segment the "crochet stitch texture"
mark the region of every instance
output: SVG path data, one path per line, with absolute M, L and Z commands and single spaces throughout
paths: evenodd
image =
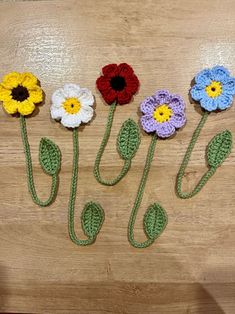
M 4 76 L 0 85 L 0 99 L 3 103 L 3 107 L 8 114 L 14 114 L 18 112 L 23 116 L 31 114 L 35 108 L 35 104 L 41 103 L 43 99 L 43 93 L 41 88 L 38 84 L 38 80 L 32 73 L 26 72 L 24 73 L 12 72 Z
M 60 170 L 61 158 L 59 147 L 49 139 L 45 138 L 41 138 L 39 149 L 39 160 L 42 168 L 46 173 L 52 177 L 51 191 L 48 199 L 44 201 L 40 200 L 37 194 L 34 182 L 32 161 L 31 156 L 27 133 L 25 116 L 32 114 L 35 109 L 35 105 L 43 101 L 43 92 L 36 77 L 32 73 L 26 72 L 24 73 L 12 72 L 4 76 L 0 85 L 0 99 L 3 103 L 3 107 L 8 114 L 15 114 L 19 113 L 20 119 L 21 135 L 25 153 L 28 188 L 33 201 L 38 205 L 42 207 L 48 206 L 54 201 L 57 192 L 58 178 L 58 174 Z
M 229 108 L 232 104 L 235 93 L 235 78 L 230 76 L 229 71 L 225 67 L 217 65 L 211 69 L 205 69 L 200 72 L 196 75 L 195 80 L 196 84 L 191 88 L 190 92 L 192 97 L 195 101 L 199 101 L 201 107 L 210 112 L 218 109 L 223 110 Z
M 164 138 L 168 137 L 174 134 L 177 128 L 181 128 L 185 124 L 186 120 L 185 113 L 184 114 L 185 106 L 183 100 L 180 96 L 175 94 L 171 94 L 166 90 L 160 90 L 153 95 L 147 98 L 141 103 L 140 108 L 143 114 L 144 114 L 141 118 L 141 124 L 144 130 L 148 133 L 155 132 L 158 137 Z
M 94 113 L 92 107 L 94 102 L 94 98 L 90 90 L 86 88 L 82 88 L 78 85 L 69 83 L 71 84 L 65 84 L 63 88 L 60 88 L 53 93 L 52 97 L 51 114 L 52 118 L 57 120 L 61 120 L 61 122 L 65 127 L 74 128 L 78 127 L 81 123 L 85 123 L 89 122 L 92 118 Z
M 78 139 L 78 127 L 83 123 L 87 123 L 92 119 L 94 111 L 92 107 L 94 103 L 94 98 L 90 90 L 86 88 L 80 88 L 80 86 L 76 84 L 65 84 L 64 87 L 55 91 L 52 96 L 51 115 L 54 119 L 59 120 L 66 127 L 73 129 L 73 165 L 71 181 L 70 195 L 68 209 L 68 230 L 70 238 L 76 245 L 84 246 L 92 244 L 95 240 L 102 226 L 104 219 L 104 212 L 101 206 L 94 202 L 90 202 L 86 203 L 81 215 L 81 223 L 84 233 L 87 237 L 87 239 L 79 239 L 76 234 L 74 223 L 74 217 L 76 197 L 78 176 L 78 162 L 79 158 Z
M 126 104 L 130 102 L 133 95 L 137 92 L 139 85 L 138 77 L 134 73 L 132 67 L 125 63 L 120 64 L 109 64 L 102 68 L 103 75 L 97 79 L 96 84 L 104 99 L 110 106 L 107 122 L 104 135 L 96 157 L 94 168 L 94 175 L 97 181 L 102 184 L 108 186 L 112 186 L 118 183 L 127 173 L 131 165 L 131 161 L 139 147 L 140 141 L 139 126 L 131 119 L 129 119 L 124 122 L 120 130 L 117 141 L 117 150 L 124 161 L 123 168 L 116 178 L 109 180 L 103 178 L 100 173 L 100 164 L 104 151 L 109 139 L 115 111 L 117 104 Z
M 110 105 L 115 102 L 121 105 L 128 104 L 131 100 L 133 95 L 138 91 L 139 85 L 139 81 L 133 70 L 131 66 L 126 63 L 122 63 L 118 65 L 116 64 L 108 64 L 102 68 L 102 73 L 103 75 L 98 78 L 96 82 L 97 87 L 106 103 Z
M 199 102 L 203 110 L 201 119 L 193 134 L 192 138 L 187 149 L 178 173 L 176 183 L 176 187 L 177 193 L 180 198 L 187 199 L 196 195 L 203 187 L 210 178 L 216 171 L 216 170 L 228 156 L 231 151 L 232 145 L 232 135 L 230 131 L 226 130 L 216 135 L 209 144 L 207 150 L 207 160 L 209 168 L 205 174 L 201 178 L 193 190 L 189 192 L 182 192 L 182 181 L 194 147 L 202 129 L 211 111 L 217 110 L 223 110 L 229 108 L 232 104 L 235 93 L 235 79 L 231 77 L 228 70 L 222 66 L 216 66 L 211 69 L 204 69 L 196 75 L 195 80 L 196 84 L 192 87 L 190 92 L 193 99 Z
M 136 241 L 134 235 L 134 227 L 140 205 L 143 197 L 144 191 L 154 154 L 157 141 L 158 138 L 166 138 L 175 133 L 176 129 L 181 127 L 186 123 L 185 108 L 183 100 L 179 95 L 171 94 L 165 90 L 161 90 L 156 92 L 153 96 L 148 97 L 141 103 L 140 108 L 143 114 L 141 118 L 141 124 L 144 130 L 148 133 L 152 133 L 152 139 L 148 151 L 142 177 L 139 186 L 135 201 L 131 213 L 128 226 L 128 238 L 131 245 L 137 248 L 145 248 L 151 245 L 155 240 L 164 230 L 167 224 L 167 214 L 160 204 L 154 203 L 148 207 L 143 220 L 143 225 L 147 240 L 143 242 Z

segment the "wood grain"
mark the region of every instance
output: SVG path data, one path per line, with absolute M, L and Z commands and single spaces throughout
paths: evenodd
M 24 156 L 18 120 L 0 110 L 0 312 L 5 313 L 71 313 L 94 314 L 106 313 L 197 314 L 235 314 L 235 253 L 234 244 L 235 222 L 235 191 L 234 186 L 235 150 L 200 193 L 191 200 L 179 200 L 175 194 L 175 178 L 187 146 L 200 117 L 200 110 L 189 102 L 188 95 L 191 80 L 199 70 L 218 64 L 224 64 L 235 75 L 234 57 L 235 53 L 235 2 L 231 0 L 175 0 L 116 1 L 68 0 L 63 1 L 5 1 L 0 3 L 0 76 L 11 71 L 32 71 L 40 80 L 46 95 L 46 102 L 34 117 L 27 119 L 28 131 L 34 166 L 36 186 L 40 196 L 46 198 L 49 192 L 50 180 L 42 171 L 38 162 L 38 144 L 42 136 L 47 136 L 60 146 L 63 158 L 58 197 L 52 206 L 42 209 L 33 204 L 27 190 Z M 98 184 L 92 173 L 96 153 L 102 137 L 109 108 L 103 102 L 95 87 L 95 81 L 103 65 L 114 62 L 118 63 L 124 61 L 132 65 L 141 82 L 140 91 L 131 104 L 117 108 L 111 136 L 102 164 L 102 174 L 108 178 L 118 173 L 122 164 L 115 149 L 115 140 L 122 122 L 130 117 L 138 121 L 138 106 L 142 99 L 158 89 L 166 88 L 183 96 L 187 104 L 187 125 L 172 139 L 158 142 L 136 227 L 136 238 L 143 239 L 142 218 L 148 204 L 158 201 L 168 211 L 169 223 L 164 233 L 150 248 L 143 250 L 132 249 L 127 240 L 127 226 L 131 208 L 142 172 L 150 137 L 143 133 L 141 145 L 128 175 L 115 187 L 105 187 Z M 89 247 L 77 247 L 69 239 L 67 229 L 67 212 L 72 162 L 72 133 L 50 119 L 49 108 L 51 93 L 65 82 L 76 82 L 91 89 L 96 97 L 96 118 L 87 126 L 80 129 L 79 136 L 80 141 L 79 182 L 76 211 L 76 226 L 78 234 L 82 236 L 79 217 L 85 202 L 92 200 L 99 202 L 105 210 L 106 219 L 96 243 Z M 226 128 L 235 131 L 235 106 L 229 110 L 218 114 L 211 114 L 196 146 L 188 169 L 184 184 L 185 189 L 191 189 L 206 169 L 204 148 L 213 136 Z

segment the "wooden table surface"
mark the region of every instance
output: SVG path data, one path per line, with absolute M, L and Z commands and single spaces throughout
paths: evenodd
M 51 182 L 49 177 L 43 173 L 38 161 L 38 146 L 41 137 L 47 136 L 60 146 L 62 153 L 62 165 L 58 195 L 54 204 L 46 208 L 39 208 L 32 201 L 27 188 L 24 153 L 20 136 L 19 119 L 8 115 L 1 109 L 0 119 L 0 313 L 67 313 L 98 314 L 102 313 L 163 314 L 188 313 L 199 314 L 235 314 L 235 253 L 234 242 L 235 220 L 235 190 L 234 186 L 235 158 L 234 150 L 201 192 L 190 200 L 177 199 L 174 191 L 176 175 L 188 144 L 201 115 L 199 107 L 190 103 L 188 93 L 191 81 L 196 73 L 204 68 L 219 64 L 226 66 L 235 76 L 235 1 L 231 0 L 175 0 L 116 1 L 106 0 L 61 1 L 4 1 L 0 3 L 0 75 L 13 71 L 31 71 L 39 78 L 47 99 L 37 114 L 27 120 L 28 132 L 34 167 L 36 185 L 39 196 L 45 199 L 48 195 Z M 158 142 L 135 230 L 136 238 L 143 241 L 142 219 L 147 206 L 155 201 L 160 202 L 168 213 L 169 223 L 161 237 L 149 248 L 142 250 L 134 249 L 127 240 L 127 228 L 130 212 L 142 173 L 150 137 L 142 132 L 142 141 L 129 173 L 120 183 L 113 187 L 105 187 L 97 183 L 92 173 L 95 157 L 103 135 L 109 108 L 103 101 L 95 86 L 95 82 L 104 64 L 126 62 L 132 65 L 141 83 L 140 91 L 131 104 L 117 107 L 111 137 L 102 162 L 102 174 L 109 179 L 120 171 L 122 164 L 115 147 L 116 136 L 123 121 L 130 117 L 137 121 L 140 115 L 138 110 L 139 102 L 158 89 L 165 88 L 182 95 L 187 105 L 187 125 L 172 139 Z M 79 177 L 75 222 L 77 233 L 82 237 L 80 214 L 85 203 L 90 200 L 98 201 L 105 210 L 105 222 L 95 244 L 87 247 L 78 247 L 70 241 L 67 230 L 67 213 L 72 165 L 72 133 L 50 119 L 49 109 L 52 92 L 67 82 L 77 83 L 92 90 L 96 98 L 96 116 L 92 123 L 82 128 L 79 133 L 80 144 Z M 224 112 L 211 114 L 196 146 L 184 182 L 184 189 L 191 189 L 206 169 L 205 148 L 210 139 L 217 133 L 227 128 L 235 134 L 235 106 Z

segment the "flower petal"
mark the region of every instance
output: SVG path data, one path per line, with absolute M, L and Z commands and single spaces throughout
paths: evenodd
M 12 89 L 16 87 L 20 84 L 22 83 L 22 74 L 17 72 L 12 72 L 3 76 L 2 83 L 2 84 L 5 88 Z
M 18 102 L 14 100 L 8 100 L 3 102 L 3 107 L 8 114 L 13 114 L 17 113 L 18 109 Z
M 105 66 L 102 69 L 102 71 L 103 75 L 109 77 L 107 78 L 111 78 L 116 75 L 117 75 L 118 71 L 118 67 L 117 64 L 109 64 Z
M 104 76 L 100 76 L 96 81 L 96 85 L 98 89 L 100 92 L 110 90 L 111 88 L 110 82 L 110 78 L 108 78 Z
M 28 100 L 34 103 L 38 103 L 42 102 L 43 98 L 43 94 L 42 90 L 39 86 L 35 85 L 34 88 L 29 90 L 29 96 Z
M 89 89 L 85 88 L 81 88 L 77 97 L 79 101 L 83 104 L 88 106 L 92 106 L 94 103 L 94 97 L 92 93 Z
M 71 114 L 63 115 L 61 120 L 61 124 L 65 126 L 65 127 L 74 128 L 78 127 L 81 123 L 81 117 L 80 113 L 76 113 L 78 114 Z
M 34 103 L 33 102 L 28 100 L 29 99 L 27 99 L 22 102 L 18 102 L 18 112 L 23 115 L 28 115 L 32 113 L 34 111 L 35 107 Z
M 112 88 L 110 84 L 110 78 L 109 78 L 102 76 L 98 78 L 96 82 L 97 87 L 102 95 L 106 103 L 111 104 L 116 100 L 117 96 L 117 92 L 114 90 Z
M 212 79 L 212 74 L 210 69 L 205 69 L 201 71 L 195 76 L 195 79 L 196 83 L 201 85 L 205 87 L 206 86 L 210 84 Z
M 29 72 L 24 72 L 26 73 L 22 73 L 22 86 L 23 86 L 30 90 L 31 89 L 32 89 L 37 85 L 38 81 L 37 77 L 33 75 L 33 74 Z
M 139 86 L 139 81 L 136 75 L 132 74 L 134 75 L 129 76 L 125 78 L 126 83 L 126 87 L 128 91 L 132 93 L 133 96 L 138 90 Z
M 108 91 L 103 91 L 101 92 L 102 96 L 106 103 L 110 105 L 115 101 L 117 100 L 117 92 L 114 90 L 110 88 L 110 90 Z
M 229 94 L 234 96 L 235 94 L 235 78 L 230 78 L 224 85 L 223 83 L 223 88 L 222 86 L 223 91 L 225 94 Z
M 185 125 L 186 121 L 186 117 L 184 113 L 180 112 L 182 113 L 177 113 L 173 114 L 173 115 L 170 120 L 169 122 L 176 128 L 180 128 Z
M 175 133 L 175 131 L 176 131 L 174 126 L 168 122 L 163 122 L 165 123 L 157 123 L 156 126 L 156 133 L 159 137 L 164 138 L 165 138 L 169 137 Z
M 133 75 L 134 72 L 131 66 L 126 63 L 122 63 L 118 65 L 118 75 L 125 77 L 125 78 Z
M 125 87 L 122 91 L 118 92 L 117 93 L 117 101 L 120 105 L 127 104 L 131 101 L 132 97 L 132 93 L 130 93 Z
M 210 112 L 215 110 L 217 109 L 217 105 L 215 101 L 214 102 L 215 98 L 211 98 L 206 96 L 204 97 L 200 100 L 200 103 L 201 107 Z
M 215 97 L 215 102 L 217 109 L 224 110 L 228 108 L 232 105 L 233 101 L 233 97 L 232 95 L 222 94 L 222 95 L 216 98 Z
M 12 99 L 11 94 L 11 90 L 6 88 L 1 85 L 0 86 L 0 101 L 10 101 Z
M 156 102 L 159 104 L 164 104 L 169 103 L 171 99 L 170 94 L 167 90 L 160 90 L 155 93 Z
M 80 90 L 81 89 L 79 85 L 70 83 L 66 84 L 65 84 L 63 88 L 64 95 L 68 98 L 71 98 L 76 97 L 76 99 L 79 94 Z
M 52 119 L 54 119 L 58 120 L 62 118 L 66 113 L 63 107 L 62 106 L 59 108 L 52 106 L 51 106 L 50 110 Z
M 156 106 L 156 100 L 154 95 L 152 96 L 150 96 L 145 99 L 140 105 L 140 109 L 142 113 L 147 114 L 148 114 L 152 115 L 154 110 L 155 110 Z
M 190 91 L 191 96 L 195 101 L 199 101 L 203 98 L 208 96 L 206 96 L 205 87 L 202 87 L 198 84 L 197 84 L 193 86 Z
M 216 66 L 211 69 L 212 79 L 216 81 L 222 82 L 222 83 L 226 82 L 229 77 L 230 77 L 230 73 L 229 72 L 225 67 L 221 66 Z
M 182 97 L 176 94 L 172 94 L 171 96 L 171 100 L 170 101 L 169 106 L 175 113 L 179 112 L 180 113 L 185 110 L 185 105 L 184 101 Z
M 88 105 L 86 106 L 82 106 L 79 112 L 80 114 L 81 121 L 84 123 L 86 123 L 90 121 L 92 119 L 94 111 L 93 108 Z
M 150 133 L 156 131 L 156 120 L 151 116 L 153 115 L 146 115 L 142 116 L 140 120 L 142 126 L 144 130 L 148 133 Z
M 59 108 L 62 105 L 66 98 L 64 92 L 65 91 L 61 88 L 58 89 L 53 93 L 52 98 L 52 104 L 57 107 Z

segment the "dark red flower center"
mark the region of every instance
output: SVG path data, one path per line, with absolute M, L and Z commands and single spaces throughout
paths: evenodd
M 21 102 L 28 98 L 29 97 L 29 93 L 27 89 L 27 88 L 24 87 L 20 85 L 16 86 L 18 87 L 13 88 L 11 94 L 13 99 Z
M 110 83 L 112 88 L 116 91 L 122 91 L 126 86 L 126 82 L 124 78 L 125 77 L 119 76 L 113 76 L 115 77 L 111 78 Z

